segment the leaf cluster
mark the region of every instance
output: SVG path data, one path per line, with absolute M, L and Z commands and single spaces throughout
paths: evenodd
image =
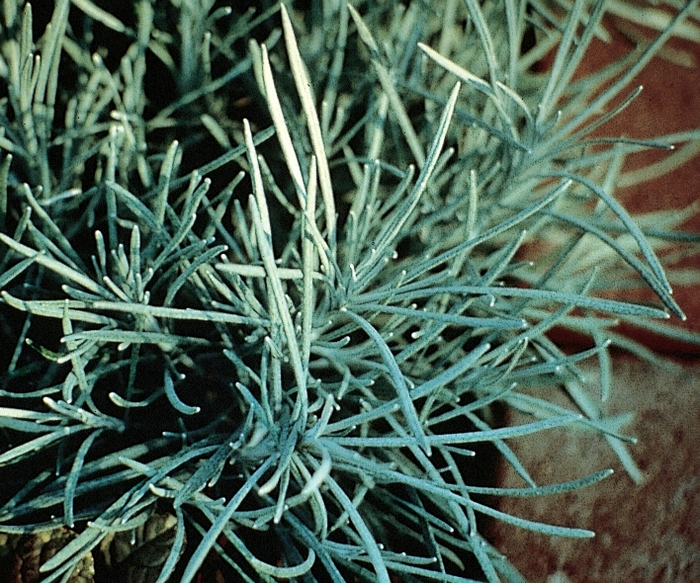
M 685 8 L 642 53 L 582 80 L 574 75 L 603 16 L 606 3 L 577 1 L 565 16 L 537 2 L 316 3 L 308 12 L 283 5 L 245 12 L 206 1 L 135 2 L 118 15 L 89 0 L 58 0 L 45 32 L 35 40 L 32 6 L 6 2 L 0 47 L 0 73 L 8 94 L 1 102 L 0 271 L 4 346 L 0 417 L 1 530 L 29 533 L 68 524 L 81 532 L 42 567 L 48 581 L 67 580 L 76 564 L 110 534 L 137 528 L 158 508 L 176 516 L 176 535 L 157 579 L 192 581 L 213 549 L 242 580 L 346 581 L 351 576 L 388 583 L 392 572 L 406 581 L 462 581 L 465 558 L 473 555 L 486 581 L 522 579 L 480 532 L 482 515 L 550 535 L 590 537 L 589 530 L 539 523 L 500 512 L 484 497 L 551 495 L 595 483 L 611 471 L 545 487 L 534 482 L 506 442 L 564 424 L 601 432 L 634 478 L 639 476 L 620 430 L 627 418 L 606 418 L 600 402 L 610 396 L 610 345 L 646 354 L 644 348 L 612 331 L 617 322 L 683 317 L 658 254 L 698 240 L 672 231 L 679 216 L 632 218 L 612 194 L 626 154 L 696 137 L 692 133 L 646 141 L 594 137 L 594 131 L 633 100 L 617 96 L 684 18 Z M 483 443 L 494 447 L 523 478 L 523 488 L 506 490 L 476 484 Z M 567 355 L 546 335 L 555 325 L 590 336 L 592 349 Z M 609 298 L 609 290 L 623 286 L 649 286 L 660 299 L 654 307 Z M 604 374 L 600 396 L 584 392 L 577 362 L 596 357 Z M 532 414 L 528 424 L 501 428 L 492 410 L 498 404 Z M 119 58 L 103 49 L 99 33 L 121 40 Z M 540 74 L 534 65 L 554 46 L 552 70 Z M 572 398 L 570 409 L 553 404 L 552 393 L 563 390 Z M 172 82 L 172 97 L 164 100 L 157 85 Z

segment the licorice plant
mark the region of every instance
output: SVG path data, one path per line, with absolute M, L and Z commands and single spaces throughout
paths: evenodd
M 210 562 L 226 581 L 522 581 L 517 572 L 481 533 L 483 516 L 555 536 L 591 537 L 593 532 L 573 526 L 542 524 L 498 511 L 494 496 L 549 496 L 596 483 L 611 469 L 560 484 L 536 485 L 506 442 L 562 425 L 600 432 L 636 478 L 621 418 L 603 418 L 599 403 L 610 395 L 611 345 L 649 356 L 645 348 L 613 331 L 622 320 L 685 337 L 658 318 L 683 317 L 658 256 L 698 240 L 673 231 L 685 214 L 631 217 L 612 194 L 626 155 L 647 147 L 663 148 L 698 137 L 691 132 L 650 141 L 599 137 L 606 121 L 627 106 L 639 91 L 619 100 L 620 93 L 694 7 L 691 1 L 647 48 L 586 78 L 575 75 L 605 11 L 605 1 L 576 0 L 565 13 L 542 0 L 366 2 L 259 3 L 257 11 L 206 0 L 137 0 L 121 3 L 57 0 L 51 14 L 6 0 L 1 20 L 0 257 L 2 376 L 0 399 L 0 530 L 10 537 L 60 529 L 71 532 L 60 551 L 41 563 L 42 581 L 116 581 L 105 555 L 115 537 L 142 527 L 157 512 L 172 518 L 163 552 L 148 574 L 123 570 L 126 581 L 202 581 Z M 494 448 L 523 478 L 522 489 L 498 489 L 476 479 L 486 463 L 484 444 Z M 591 349 L 567 354 L 547 336 L 554 326 L 590 337 Z M 659 305 L 643 305 L 612 298 L 609 292 L 643 284 L 655 291 Z M 597 359 L 602 372 L 601 396 L 584 392 L 578 362 Z M 532 414 L 528 424 L 504 427 L 499 412 L 511 408 Z M 570 409 L 553 404 L 552 396 L 563 390 L 570 396 Z M 544 71 L 537 65 L 552 50 L 552 65 Z

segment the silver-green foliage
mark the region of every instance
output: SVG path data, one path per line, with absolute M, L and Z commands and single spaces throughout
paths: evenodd
M 44 36 L 33 41 L 31 7 L 5 2 L 0 70 L 9 94 L 0 104 L 5 155 L 0 174 L 2 315 L 17 311 L 24 318 L 3 331 L 7 354 L 3 379 L 0 530 L 23 532 L 76 524 L 81 534 L 43 566 L 48 581 L 59 580 L 108 534 L 142 524 L 158 504 L 176 515 L 178 533 L 158 580 L 192 581 L 210 549 L 216 549 L 244 581 L 281 579 L 345 581 L 349 571 L 366 580 L 468 581 L 458 574 L 465 555 L 474 554 L 488 582 L 521 578 L 478 531 L 478 513 L 553 536 L 589 537 L 593 532 L 512 517 L 484 504 L 478 495 L 545 496 L 592 484 L 610 471 L 548 487 L 536 485 L 504 441 L 565 424 L 596 430 L 609 440 L 633 477 L 639 477 L 619 429 L 626 418 L 603 418 L 599 398 L 583 391 L 577 362 L 597 357 L 603 373 L 602 400 L 610 394 L 610 342 L 644 354 L 644 349 L 610 330 L 617 322 L 669 317 L 663 308 L 606 299 L 599 292 L 644 281 L 669 312 L 682 317 L 656 251 L 694 241 L 672 232 L 673 218 L 636 223 L 612 195 L 626 153 L 694 136 L 670 136 L 651 142 L 594 138 L 590 133 L 632 100 L 601 114 L 683 18 L 682 13 L 642 55 L 583 79 L 573 77 L 604 11 L 604 2 L 576 1 L 567 17 L 557 17 L 540 2 L 420 2 L 318 3 L 306 14 L 274 6 L 256 18 L 205 2 L 136 2 L 133 28 L 88 0 L 59 0 Z M 474 485 L 471 444 L 493 444 L 523 478 L 523 489 L 505 490 Z M 114 70 L 88 48 L 90 25 L 131 40 Z M 147 55 L 174 81 L 173 99 L 157 111 L 149 110 Z M 575 355 L 565 355 L 545 334 L 555 325 L 589 335 L 595 348 Z M 497 402 L 533 415 L 527 425 L 494 428 L 491 406 Z M 232 87 L 243 83 L 257 115 L 250 122 L 238 119 Z M 204 147 L 224 152 L 189 172 L 181 171 L 192 154 Z M 266 559 L 249 534 L 266 530 L 278 554 Z M 558 47 L 549 73 L 533 71 L 544 45 Z M 571 410 L 550 403 L 551 391 L 564 389 L 573 401 Z M 39 468 L 23 485 L 8 479 L 16 468 Z M 67 24 L 70 11 L 85 23 L 86 39 Z M 526 34 L 540 39 L 528 53 L 521 50 Z M 186 523 L 190 547 L 181 558 Z

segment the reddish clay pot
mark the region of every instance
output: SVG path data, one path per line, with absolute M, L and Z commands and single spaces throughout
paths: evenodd
M 694 129 L 700 126 L 700 44 L 673 38 L 666 46 L 695 56 L 695 68 L 684 67 L 656 57 L 622 94 L 627 95 L 635 86 L 642 85 L 643 91 L 628 108 L 597 130 L 594 135 L 601 137 L 621 136 L 644 139 Z M 623 184 L 616 189 L 615 195 L 632 215 L 670 209 L 681 209 L 700 199 L 700 156 L 696 156 L 670 173 L 642 183 L 627 186 Z M 585 75 L 619 59 L 635 48 L 633 43 L 615 28 L 612 21 L 606 21 L 606 28 L 613 34 L 614 40 L 611 44 L 594 39 L 580 70 L 580 74 Z M 615 331 L 623 333 L 664 354 L 686 358 L 700 358 L 700 344 L 691 344 L 669 340 L 624 324 Z M 684 323 L 674 315 L 669 323 L 685 330 L 700 334 L 700 294 L 695 285 L 674 285 L 674 297 L 688 317 Z M 629 156 L 623 170 L 634 170 L 661 160 L 667 154 L 656 150 L 649 150 Z M 649 289 L 630 294 L 627 290 L 619 293 L 619 299 L 636 300 L 660 305 L 659 301 Z M 700 269 L 700 253 L 674 264 L 679 267 Z M 683 225 L 682 229 L 689 232 L 700 233 L 700 213 Z M 555 340 L 574 347 L 580 346 L 581 338 L 559 334 Z M 642 31 L 648 39 L 655 36 L 654 31 Z

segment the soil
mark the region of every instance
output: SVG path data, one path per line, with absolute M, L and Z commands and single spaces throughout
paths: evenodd
M 605 468 L 613 468 L 616 473 L 602 482 L 582 490 L 553 497 L 529 499 L 503 499 L 499 509 L 528 519 L 594 530 L 597 536 L 591 540 L 552 538 L 499 523 L 491 524 L 491 539 L 530 582 L 563 583 L 587 582 L 692 583 L 700 582 L 700 457 L 697 453 L 700 432 L 700 367 L 679 367 L 674 371 L 659 370 L 635 360 L 619 359 L 614 363 L 615 375 L 613 395 L 603 408 L 606 415 L 622 414 L 633 409 L 637 411 L 634 421 L 623 429 L 624 433 L 637 437 L 638 443 L 628 448 L 644 475 L 644 481 L 637 486 L 627 475 L 605 439 L 594 433 L 564 429 L 538 434 L 510 444 L 536 482 L 542 485 L 581 477 Z M 501 467 L 500 486 L 523 487 L 523 481 L 509 468 Z M 590 370 L 590 390 L 597 390 L 595 370 Z M 520 423 L 529 420 L 523 415 L 514 415 L 509 422 Z

